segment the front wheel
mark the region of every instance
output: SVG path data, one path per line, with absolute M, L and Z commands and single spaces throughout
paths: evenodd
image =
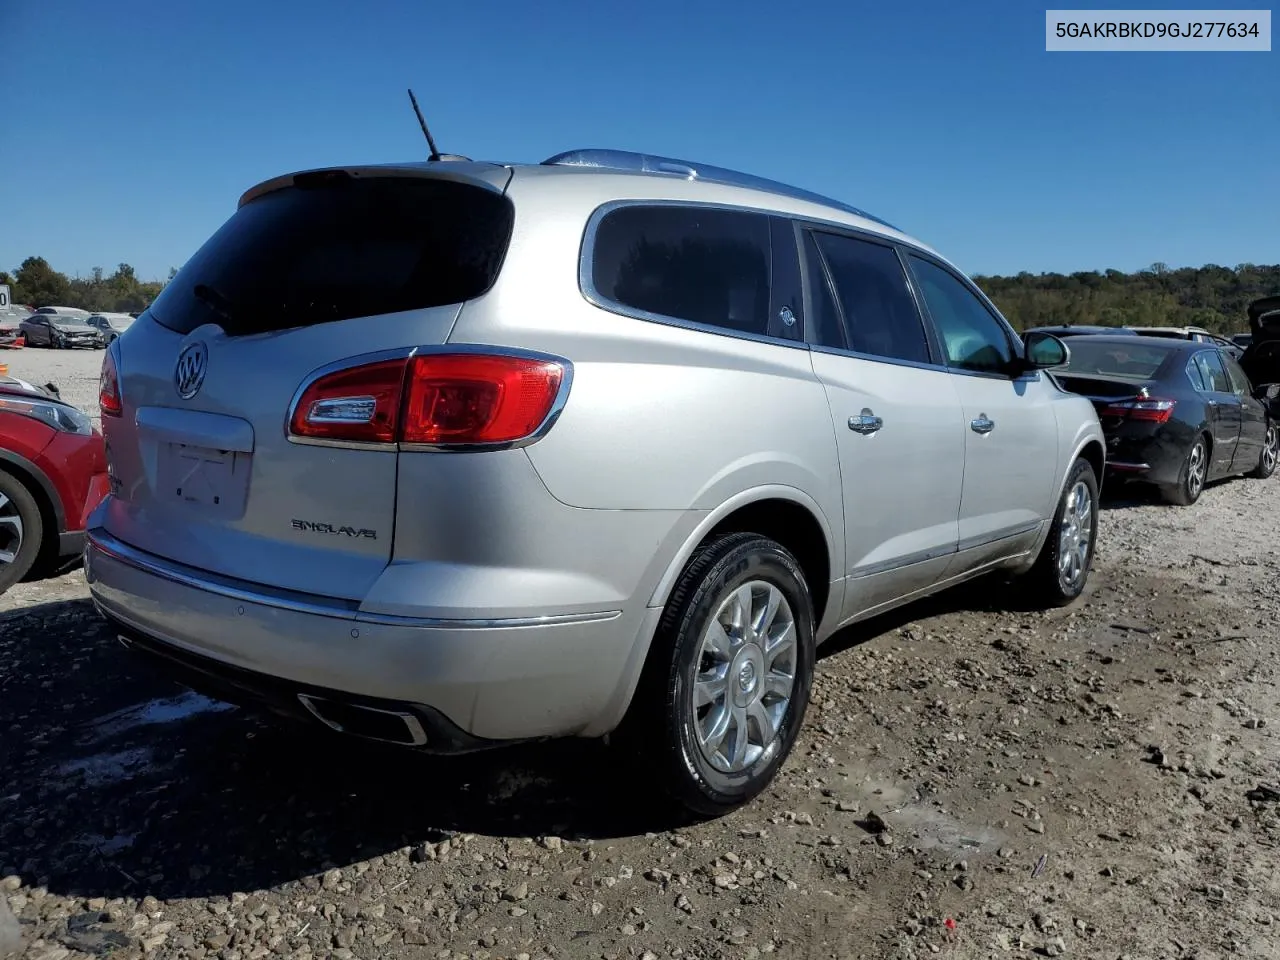
M 1266 479 L 1273 475 L 1280 461 L 1280 424 L 1274 421 L 1268 421 L 1263 447 L 1259 459 L 1259 464 L 1247 475 L 1256 479 Z
M 813 604 L 805 576 L 795 558 L 776 542 L 752 533 L 735 533 L 716 537 L 699 548 L 678 580 L 656 632 L 648 662 L 621 737 L 638 749 L 642 777 L 658 777 L 669 794 L 686 809 L 699 816 L 719 816 L 752 799 L 769 785 L 794 745 L 808 704 L 815 656 Z
M 26 486 L 10 473 L 0 470 L 0 593 L 5 592 L 28 573 L 39 556 L 43 539 L 43 527 L 39 506 Z
M 1096 544 L 1099 494 L 1095 471 L 1088 461 L 1082 458 L 1074 463 L 1069 473 L 1057 506 L 1048 535 L 1034 566 L 1028 575 L 1037 604 L 1046 607 L 1059 607 L 1071 603 L 1083 592 L 1090 572 Z

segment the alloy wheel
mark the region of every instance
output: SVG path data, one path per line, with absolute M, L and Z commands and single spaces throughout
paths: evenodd
M 1059 573 L 1065 586 L 1074 588 L 1086 571 L 1093 540 L 1094 522 L 1094 499 L 1084 481 L 1077 481 L 1068 493 L 1060 526 L 1058 559 Z
M 1198 497 L 1203 487 L 1206 469 L 1205 447 L 1203 441 L 1197 441 L 1190 452 L 1187 473 L 1187 488 L 1192 498 Z
M 15 562 L 21 550 L 24 539 L 24 525 L 16 503 L 0 492 L 0 564 L 11 564 Z
M 708 763 L 721 773 L 738 773 L 754 765 L 774 744 L 791 701 L 796 680 L 797 660 L 796 628 L 793 611 L 779 588 L 763 579 L 743 583 L 725 598 L 703 633 L 691 695 L 697 744 Z

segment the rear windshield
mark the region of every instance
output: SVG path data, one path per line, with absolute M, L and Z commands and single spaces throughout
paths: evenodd
M 496 280 L 511 234 L 514 212 L 508 199 L 481 187 L 425 178 L 357 178 L 327 177 L 268 193 L 240 207 L 185 265 L 151 305 L 151 314 L 162 325 L 185 335 L 204 323 L 217 323 L 230 335 L 242 335 L 464 302 L 485 293 Z
M 1070 356 L 1067 364 L 1054 368 L 1058 371 L 1083 376 L 1102 376 L 1121 379 L 1146 380 L 1153 378 L 1174 347 L 1159 346 L 1135 338 L 1133 343 L 1097 342 L 1085 337 L 1072 337 L 1069 346 Z

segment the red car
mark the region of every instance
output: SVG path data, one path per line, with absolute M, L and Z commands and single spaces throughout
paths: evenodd
M 14 377 L 0 377 L 0 594 L 23 578 L 53 574 L 79 555 L 82 549 L 86 518 L 108 492 L 109 484 L 103 437 L 87 414 L 61 399 L 55 386 L 40 387 Z

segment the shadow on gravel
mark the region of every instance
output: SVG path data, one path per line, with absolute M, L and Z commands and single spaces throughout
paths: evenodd
M 979 577 L 934 595 L 918 600 L 876 617 L 842 629 L 818 649 L 819 660 L 847 651 L 924 620 L 945 615 L 965 612 L 1002 613 L 1006 614 L 1028 612 L 1040 609 L 1028 597 L 1025 586 L 998 573 Z
M 265 721 L 185 691 L 154 674 L 119 647 L 87 600 L 41 605 L 0 618 L 0 875 L 16 872 L 59 893 L 78 896 L 195 897 L 261 889 L 458 832 L 519 836 L 618 837 L 680 826 L 627 787 L 619 765 L 601 744 L 571 741 L 444 759 L 344 740 L 336 734 L 275 720 Z
M 1179 510 L 1191 509 L 1171 504 L 1163 499 L 1158 489 L 1152 485 L 1131 481 L 1118 481 L 1109 479 L 1105 484 L 1100 499 L 1100 508 L 1105 511 L 1130 509 L 1138 507 L 1155 506 Z M 1238 478 L 1227 478 L 1209 482 L 1205 486 L 1205 492 L 1236 482 L 1240 482 Z

